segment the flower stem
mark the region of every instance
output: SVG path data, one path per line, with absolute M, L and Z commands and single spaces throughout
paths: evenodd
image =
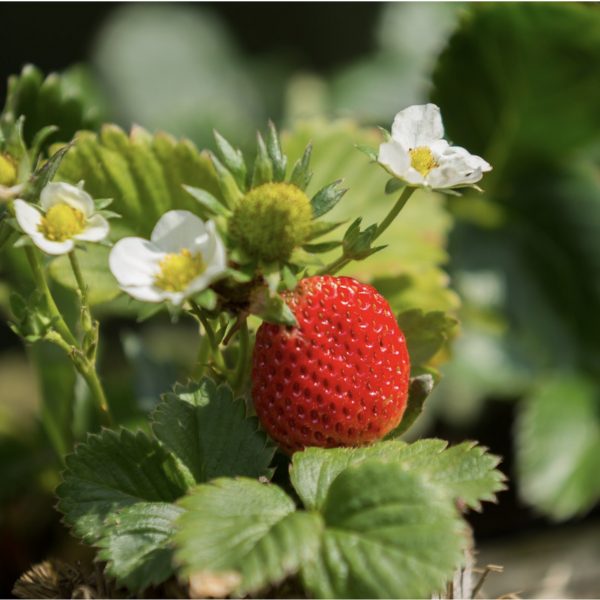
M 245 318 L 238 332 L 239 346 L 239 352 L 237 365 L 233 385 L 233 389 L 234 397 L 238 397 L 242 392 L 246 374 L 246 369 L 248 361 L 248 352 L 250 344 L 248 326 Z
M 26 246 L 25 250 L 37 287 L 46 299 L 50 316 L 55 318 L 54 327 L 56 331 L 55 335 L 47 334 L 46 339 L 62 347 L 70 357 L 76 369 L 84 378 L 89 388 L 93 403 L 98 414 L 101 424 L 106 427 L 112 427 L 113 423 L 106 399 L 94 365 L 84 354 L 76 339 L 66 324 L 55 303 L 47 284 L 36 250 L 31 246 Z
M 205 369 L 205 365 L 207 364 L 211 349 L 210 342 L 208 337 L 206 334 L 201 337 L 200 345 L 196 361 L 192 374 L 192 378 L 199 381 L 203 377 Z
M 209 319 L 205 316 L 198 304 L 192 300 L 189 301 L 192 308 L 191 312 L 198 318 L 204 328 L 205 334 L 208 338 L 212 352 L 215 364 L 224 374 L 227 370 L 218 342 L 216 344 L 215 334 Z
M 98 415 L 102 427 L 113 428 L 114 424 L 104 392 L 96 371 L 95 366 L 88 361 L 88 364 L 82 368 L 77 368 L 85 380 L 88 386 L 94 406 Z
M 371 240 L 371 244 L 385 232 L 385 231 L 395 219 L 406 204 L 411 195 L 413 194 L 416 188 L 411 186 L 407 186 L 386 217 L 377 228 Z M 343 255 L 331 263 L 323 267 L 315 273 L 317 275 L 333 275 L 339 271 L 354 259 L 348 256 Z
M 407 186 L 391 210 L 386 217 L 377 228 L 377 229 L 371 241 L 374 241 L 381 236 L 384 232 L 395 219 L 404 207 L 408 200 L 417 188 L 411 186 Z
M 54 326 L 56 330 L 62 337 L 68 345 L 78 347 L 77 341 L 66 324 L 54 301 L 47 284 L 40 261 L 39 257 L 35 249 L 31 246 L 26 246 L 25 250 L 33 275 L 34 279 L 39 291 L 45 296 L 50 317 L 55 318 Z
M 77 257 L 74 249 L 68 255 L 71 263 L 72 269 L 76 279 L 81 296 L 81 309 L 82 313 L 81 318 L 81 324 L 83 331 L 87 332 L 93 328 L 88 298 L 87 285 L 84 280 Z

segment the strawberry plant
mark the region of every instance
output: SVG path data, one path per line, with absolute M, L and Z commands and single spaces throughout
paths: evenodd
M 464 187 L 474 188 L 491 165 L 444 140 L 440 110 L 434 105 L 414 106 L 397 113 L 391 132 L 383 131 L 378 149 L 362 143 L 357 148 L 388 172 L 387 195 L 398 194 L 382 219 L 365 227 L 360 214 L 338 235 L 345 222 L 320 219 L 345 197 L 338 179 L 310 191 L 312 142 L 290 168 L 276 128 L 271 122 L 265 139 L 258 133 L 256 157 L 251 166 L 240 151 L 216 133 L 219 155 L 198 152 L 190 142 L 134 128 L 129 136 L 115 126 L 104 125 L 98 134 L 80 132 L 68 144 L 44 144 L 55 129 L 45 129 L 29 144 L 18 109 L 23 80 L 16 80 L 1 122 L 0 157 L 3 162 L 1 242 L 15 265 L 23 254 L 35 289 L 28 298 L 13 293 L 11 327 L 28 344 L 54 345 L 71 364 L 99 423 L 71 452 L 56 426 L 48 434 L 65 465 L 56 505 L 73 534 L 93 548 L 107 578 L 129 595 L 176 582 L 181 593 L 197 597 L 261 595 L 289 583 L 295 595 L 322 598 L 428 597 L 439 592 L 459 568 L 473 542 L 463 512 L 478 509 L 504 487 L 498 459 L 473 441 L 450 447 L 441 439 L 424 439 L 409 444 L 400 438 L 422 413 L 427 396 L 440 379 L 434 361 L 456 321 L 451 315 L 395 299 L 391 303 L 371 285 L 336 274 L 391 248 L 376 243 L 409 203 L 419 203 L 431 190 L 455 195 Z M 137 433 L 124 425 L 99 373 L 98 351 L 103 323 L 95 307 L 111 302 L 106 309 L 146 320 L 166 308 L 173 322 L 193 323 L 200 333 L 197 357 L 185 380 L 174 383 L 149 415 L 139 415 Z M 71 309 L 60 309 L 53 295 L 58 285 L 71 292 Z M 124 308 L 116 303 L 126 295 L 134 299 Z

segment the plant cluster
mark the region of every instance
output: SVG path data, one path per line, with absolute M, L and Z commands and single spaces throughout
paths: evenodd
M 84 382 L 102 428 L 66 455 L 58 507 L 74 534 L 97 549 L 97 560 L 106 564 L 106 574 L 133 593 L 178 577 L 195 597 L 258 594 L 294 576 L 305 594 L 322 598 L 369 597 L 428 597 L 441 589 L 460 565 L 472 540 L 462 513 L 496 497 L 505 477 L 495 468 L 500 460 L 472 441 L 448 448 L 445 441 L 427 438 L 410 444 L 397 439 L 414 423 L 439 376 L 429 361 L 440 349 L 455 321 L 447 314 L 414 308 L 395 316 L 385 297 L 372 287 L 336 273 L 354 261 L 363 261 L 386 247 L 375 245 L 418 188 L 457 194 L 456 188 L 473 187 L 491 167 L 486 161 L 444 141 L 440 109 L 430 104 L 401 110 L 378 149 L 363 145 L 358 148 L 392 175 L 385 190 L 400 194 L 384 219 L 365 228 L 358 216 L 337 240 L 317 241 L 345 224 L 321 220 L 345 195 L 336 180 L 309 196 L 311 143 L 290 170 L 275 126 L 270 122 L 266 141 L 258 134 L 256 158 L 251 169 L 241 152 L 216 133 L 220 155 L 198 154 L 188 142 L 134 128 L 129 137 L 115 126 L 105 125 L 98 136 L 83 131 L 66 144 L 48 144 L 55 127 L 43 127 L 28 146 L 23 135 L 25 118 L 17 113 L 32 70 L 13 81 L 0 135 L 2 215 L 0 238 L 2 249 L 25 254 L 34 286 L 29 299 L 13 293 L 11 327 L 28 345 L 47 341 L 62 350 Z M 91 307 L 122 292 L 131 297 L 139 319 L 147 319 L 166 306 L 173 320 L 195 318 L 201 333 L 198 355 L 188 381 L 174 384 L 148 419 L 145 431 L 121 428 L 98 372 L 99 322 Z M 75 291 L 76 324 L 59 311 L 47 274 Z M 325 265 L 319 256 L 335 250 L 339 254 Z M 50 436 L 62 457 L 65 440 Z M 140 203 L 138 189 L 143 188 L 151 202 Z

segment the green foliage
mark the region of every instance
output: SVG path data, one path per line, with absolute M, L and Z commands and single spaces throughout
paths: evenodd
M 443 489 L 431 483 L 420 473 L 405 471 L 402 464 L 372 460 L 346 469 L 333 481 L 323 504 L 323 514 L 326 525 L 319 554 L 315 559 L 302 565 L 302 576 L 307 588 L 318 598 L 429 598 L 432 593 L 441 589 L 449 576 L 461 561 L 462 553 L 468 543 L 467 526 L 459 517 L 450 498 Z
M 24 131 L 24 140 L 28 147 L 32 145 L 38 132 L 48 126 L 57 126 L 56 132 L 52 131 L 43 141 L 43 146 L 59 141 L 66 142 L 70 141 L 77 131 L 83 129 L 97 130 L 104 119 L 102 103 L 91 74 L 82 66 L 74 67 L 62 74 L 51 73 L 45 78 L 40 70 L 32 65 L 26 65 L 20 75 L 9 78 L 8 87 L 8 95 L 2 118 L 6 122 L 25 116 Z
M 66 458 L 68 470 L 64 474 L 64 482 L 56 489 L 60 500 L 58 507 L 65 515 L 65 522 L 73 527 L 74 533 L 90 544 L 95 544 L 103 535 L 105 520 L 112 517 L 117 518 L 121 509 L 143 502 L 173 502 L 185 493 L 187 486 L 175 460 L 159 443 L 141 432 L 134 434 L 124 429 L 120 434 L 105 429 L 101 435 L 91 435 L 87 443 L 76 447 L 75 453 Z
M 416 192 L 403 210 L 401 215 L 377 241 L 383 245 L 393 242 L 393 251 L 380 252 L 363 263 L 350 263 L 341 273 L 374 285 L 387 298 L 395 312 L 419 306 L 425 310 L 450 310 L 458 307 L 458 298 L 447 286 L 447 277 L 440 267 L 447 259 L 444 247 L 447 234 L 453 221 L 443 207 L 442 200 L 438 195 Z M 394 200 L 385 194 L 386 182 L 389 178 L 383 170 L 374 165 L 355 148 L 354 144 L 378 147 L 382 140 L 380 132 L 375 128 L 362 128 L 350 120 L 327 121 L 317 118 L 298 122 L 283 137 L 283 146 L 291 161 L 299 165 L 308 142 L 312 140 L 312 165 L 314 176 L 311 185 L 318 190 L 331 181 L 343 179 L 348 190 L 343 199 L 331 212 L 331 221 L 344 221 L 362 214 L 368 217 L 368 226 L 382 221 L 392 207 Z M 339 257 L 339 250 L 322 255 L 324 264 Z M 308 185 L 308 165 L 302 171 L 305 177 L 301 184 Z
M 107 574 L 117 580 L 118 584 L 132 590 L 137 590 L 161 583 L 170 577 L 174 571 L 171 558 L 171 541 L 175 531 L 173 521 L 183 512 L 176 504 L 144 502 L 124 508 L 117 515 L 111 514 L 106 520 L 102 536 L 97 545 L 101 548 L 97 558 L 108 563 L 106 569 Z
M 240 571 L 241 583 L 235 592 L 242 595 L 259 591 L 271 583 L 276 583 L 284 579 L 286 575 L 296 573 L 304 562 L 310 560 L 318 550 L 322 521 L 320 515 L 303 511 L 297 511 L 293 500 L 276 486 L 270 486 L 248 479 L 217 479 L 212 484 L 199 486 L 180 502 L 180 506 L 188 511 L 176 522 L 179 530 L 175 540 L 177 545 L 176 558 L 183 566 L 183 573 L 187 575 L 193 572 L 217 573 L 231 571 Z
M 205 378 L 199 383 L 191 383 L 187 386 L 177 385 L 172 393 L 165 394 L 154 415 L 153 431 L 164 447 L 175 455 L 181 470 L 185 475 L 190 487 L 197 483 L 207 482 L 218 477 L 242 475 L 249 477 L 272 476 L 268 467 L 275 448 L 266 446 L 267 436 L 259 427 L 257 417 L 246 418 L 246 403 L 240 398 L 234 400 L 231 390 L 226 386 L 217 387 L 210 379 Z
M 382 442 L 371 447 L 324 450 L 316 448 L 309 448 L 303 453 L 295 453 L 290 474 L 293 484 L 305 505 L 312 509 L 321 509 L 332 483 L 341 472 L 349 466 L 357 464 L 365 460 L 375 458 L 402 463 L 406 469 L 424 469 L 432 479 L 443 481 L 453 497 L 470 507 L 479 510 L 481 500 L 495 501 L 495 493 L 504 489 L 504 476 L 494 468 L 500 463 L 497 457 L 485 453 L 485 449 L 469 442 L 445 450 L 447 442 L 435 439 L 426 439 L 409 445 L 397 440 Z
M 168 210 L 177 209 L 189 210 L 202 218 L 207 218 L 207 211 L 182 188 L 182 184 L 206 190 L 217 199 L 221 198 L 213 167 L 208 156 L 200 153 L 190 141 L 183 138 L 178 141 L 166 133 L 158 132 L 153 136 L 141 128 L 134 125 L 129 136 L 116 125 L 104 125 L 99 133 L 80 132 L 74 145 L 66 155 L 55 179 L 75 184 L 83 180 L 85 190 L 95 198 L 113 198 L 112 210 L 123 216 L 119 225 L 133 234 L 148 238 L 158 219 Z M 114 234 L 111 239 L 116 242 Z
M 434 378 L 432 374 L 425 374 L 412 378 L 409 382 L 408 396 L 406 408 L 401 421 L 397 428 L 388 434 L 388 437 L 396 438 L 404 434 L 415 422 L 419 417 L 423 411 L 425 402 L 432 391 L 434 386 Z
M 600 482 L 598 475 L 600 468 L 600 430 L 597 386 L 588 378 L 580 374 L 559 374 L 548 379 L 524 401 L 520 409 L 517 431 L 517 444 L 520 492 L 524 500 L 534 505 L 555 520 L 564 520 L 589 511 L 600 498 Z
M 475 7 L 464 16 L 459 29 L 440 58 L 433 78 L 435 87 L 431 99 L 441 107 L 448 136 L 456 143 L 485 158 L 493 165 L 493 181 L 503 180 L 504 187 L 508 185 L 507 177 L 528 171 L 535 165 L 560 161 L 570 152 L 594 140 L 600 131 L 600 116 L 596 108 L 600 102 L 600 91 L 595 83 L 600 73 L 597 57 L 600 50 L 600 40 L 597 33 L 600 22 L 600 14 L 594 6 L 565 3 L 548 5 L 532 4 L 491 3 Z M 557 127 L 563 120 L 568 106 L 568 126 Z
M 398 325 L 405 336 L 411 364 L 411 369 L 424 365 L 430 361 L 448 339 L 450 330 L 458 323 L 457 319 L 441 311 L 433 311 L 426 313 L 420 308 L 405 310 L 397 318 Z

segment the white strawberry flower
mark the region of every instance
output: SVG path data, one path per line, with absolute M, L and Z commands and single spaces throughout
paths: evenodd
M 406 181 L 410 186 L 443 189 L 473 185 L 482 178 L 484 172 L 490 171 L 492 167 L 483 159 L 470 153 L 464 148 L 452 146 L 444 139 L 444 129 L 439 108 L 433 104 L 410 106 L 396 115 L 391 132 L 392 139 L 382 144 L 379 149 L 378 162 L 396 178 Z
M 99 242 L 106 238 L 110 229 L 108 222 L 102 215 L 95 213 L 95 206 L 92 197 L 82 189 L 66 183 L 58 182 L 45 185 L 40 196 L 41 213 L 39 208 L 20 199 L 14 201 L 15 216 L 20 227 L 42 251 L 52 255 L 66 254 L 73 250 L 77 241 Z
M 119 283 L 121 289 L 136 299 L 147 302 L 160 302 L 168 300 L 175 306 L 181 305 L 185 299 L 209 287 L 212 282 L 221 277 L 228 267 L 225 247 L 217 232 L 213 221 L 204 222 L 190 211 L 174 210 L 166 213 L 160 218 L 151 234 L 150 241 L 136 237 L 123 238 L 115 244 L 109 256 L 109 268 Z

